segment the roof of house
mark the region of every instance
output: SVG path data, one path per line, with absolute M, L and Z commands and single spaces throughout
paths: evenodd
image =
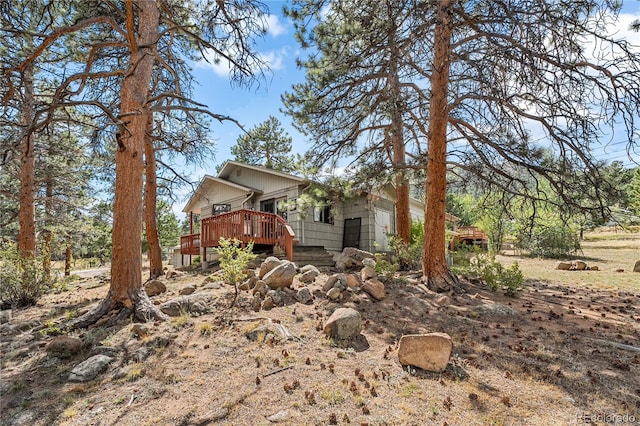
M 224 185 L 246 192 L 262 193 L 259 190 L 238 184 L 219 177 L 215 177 L 210 175 L 205 175 L 183 209 L 182 211 L 186 213 L 192 210 L 194 206 L 202 197 L 206 197 L 207 190 L 211 185 L 216 183 Z
M 265 173 L 271 174 L 277 176 L 294 180 L 301 182 L 306 182 L 309 180 L 297 176 L 261 166 L 252 165 L 239 162 L 231 160 L 227 160 L 220 171 L 218 177 L 222 179 L 225 179 L 231 176 L 232 172 L 238 168 L 242 168 L 249 169 Z

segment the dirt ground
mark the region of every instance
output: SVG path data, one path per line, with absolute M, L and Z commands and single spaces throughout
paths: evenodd
M 403 274 L 387 285 L 387 297 L 379 302 L 360 292 L 330 303 L 320 290 L 330 273 L 322 274 L 310 287 L 315 296 L 312 304 L 304 305 L 294 301 L 267 311 L 253 312 L 248 292 L 241 293 L 236 308 L 227 309 L 234 293 L 230 286 L 205 290 L 202 285 L 208 275 L 192 272 L 167 280 L 168 292 L 156 297 L 159 303 L 175 298 L 183 287 L 193 284 L 213 297 L 207 314 L 196 316 L 184 314 L 165 322 L 98 327 L 70 333 L 84 342 L 81 352 L 68 359 L 50 356 L 45 349 L 57 331 L 57 324 L 86 310 L 106 295 L 109 283 L 96 277 L 78 280 L 66 291 L 45 296 L 36 307 L 13 312 L 13 319 L 0 327 L 2 361 L 0 373 L 1 423 L 5 425 L 266 425 L 276 423 L 288 425 L 525 425 L 640 424 L 640 287 L 579 284 L 569 275 L 565 281 L 529 280 L 520 295 L 512 299 L 479 284 L 464 283 L 466 294 L 451 296 L 449 305 L 441 306 L 435 301 L 440 297 L 419 285 L 419 274 Z M 430 373 L 399 365 L 396 347 L 402 334 L 444 332 L 451 336 L 455 347 L 445 373 Z M 339 343 L 325 337 L 321 327 L 332 311 L 340 306 L 353 307 L 363 315 L 364 327 L 360 338 L 348 343 Z M 89 382 L 75 383 L 66 380 L 72 368 L 95 353 L 108 353 L 115 358 L 106 372 Z M 276 321 L 301 340 L 287 340 L 251 333 Z M 640 284 L 640 274 L 626 269 L 623 277 Z M 607 263 L 602 278 L 615 273 Z M 295 280 L 294 289 L 304 285 Z M 604 259 L 587 253 L 590 259 Z M 562 271 L 569 274 L 592 272 Z

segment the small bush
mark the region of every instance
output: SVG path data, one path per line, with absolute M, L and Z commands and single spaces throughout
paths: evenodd
M 491 290 L 495 291 L 502 289 L 507 296 L 514 297 L 522 287 L 524 282 L 524 278 L 517 262 L 515 262 L 508 268 L 504 268 L 503 265 L 495 260 L 495 256 L 484 253 L 477 253 L 471 263 L 471 272 L 483 279 L 486 284 Z
M 16 244 L 12 242 L 5 242 L 0 247 L 0 286 L 0 303 L 5 303 L 10 305 L 15 308 L 19 307 L 35 305 L 38 299 L 52 287 L 52 281 L 47 280 L 42 263 L 41 259 L 37 258 L 29 259 L 22 258 L 19 253 Z
M 238 285 L 242 283 L 246 276 L 245 272 L 247 265 L 258 256 L 252 252 L 253 248 L 253 242 L 251 242 L 242 249 L 240 240 L 234 239 L 230 239 L 220 238 L 219 245 L 216 249 L 219 256 L 220 266 L 223 272 L 222 276 L 225 282 L 235 287 L 235 296 L 231 305 L 233 306 L 237 297 L 238 291 Z
M 398 269 L 398 265 L 391 262 L 387 259 L 385 254 L 377 253 L 375 254 L 376 260 L 376 264 L 375 271 L 377 275 L 383 279 L 384 282 L 390 279 L 394 276 Z
M 549 258 L 563 258 L 570 254 L 576 253 L 580 248 L 580 242 L 578 233 L 563 223 L 553 222 L 554 223 L 542 224 L 535 227 L 530 235 L 520 237 L 521 247 L 527 250 L 534 256 Z

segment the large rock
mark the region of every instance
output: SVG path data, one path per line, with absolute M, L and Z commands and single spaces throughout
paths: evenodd
M 322 288 L 322 291 L 326 293 L 328 291 L 337 285 L 340 286 L 339 283 L 346 282 L 346 278 L 345 274 L 335 274 L 331 276 L 330 276 L 325 283 Z M 345 283 L 345 287 L 346 287 L 346 283 Z
M 640 260 L 636 261 L 634 265 L 633 272 L 640 272 Z
M 320 273 L 320 272 L 315 266 L 311 265 L 307 265 L 301 269 L 301 274 L 298 280 L 303 283 L 310 283 L 314 282 Z
M 558 262 L 555 269 L 558 270 L 570 270 L 572 266 L 572 264 L 568 262 L 564 262 L 560 261 L 562 262 Z
M 347 268 L 358 267 L 363 267 L 363 260 L 368 258 L 375 260 L 375 256 L 371 253 L 351 247 L 345 247 L 341 253 L 334 254 L 333 260 L 336 264 L 336 268 L 343 270 Z
M 452 351 L 452 344 L 451 337 L 445 333 L 431 333 L 427 334 L 405 335 L 401 337 L 398 349 L 398 355 L 399 361 L 403 366 L 408 365 L 420 368 L 424 370 L 436 372 L 441 372 L 445 370 Z
M 279 265 L 280 265 L 282 261 L 276 257 L 272 256 L 271 257 L 267 257 L 261 264 L 258 276 L 261 279 L 268 273 Z
M 342 339 L 350 339 L 359 335 L 362 329 L 362 319 L 359 312 L 351 308 L 339 308 L 334 311 L 325 324 L 324 328 L 324 332 L 328 337 Z
M 296 274 L 296 269 L 293 263 L 288 261 L 284 261 L 274 268 L 267 273 L 262 279 L 268 287 L 274 289 L 279 288 L 290 287 Z
M 377 278 L 377 275 L 374 268 L 370 266 L 365 266 L 361 271 L 361 277 L 362 281 L 365 281 L 372 278 Z
M 189 284 L 181 289 L 179 292 L 179 294 L 184 296 L 193 294 L 196 290 L 196 289 L 195 285 L 191 284 Z
M 309 288 L 305 287 L 301 289 L 296 293 L 295 297 L 297 301 L 303 304 L 307 304 L 313 300 L 313 296 L 310 291 Z
M 50 343 L 46 346 L 46 352 L 53 356 L 61 358 L 68 358 L 72 357 L 76 355 L 81 351 L 82 347 L 82 341 L 77 338 L 69 336 L 62 335 L 54 337 Z
M 84 382 L 92 380 L 105 371 L 106 371 L 109 365 L 113 360 L 113 358 L 103 355 L 95 355 L 73 368 L 69 375 L 68 381 L 79 382 Z
M 585 262 L 581 261 L 576 261 L 573 266 L 575 269 L 576 270 L 583 270 L 587 269 L 587 265 Z
M 385 298 L 386 294 L 384 284 L 379 280 L 374 278 L 368 280 L 363 284 L 362 289 L 363 290 L 377 300 L 381 300 Z
M 191 295 L 183 296 L 170 300 L 160 305 L 159 309 L 167 315 L 174 317 L 180 316 L 186 313 L 198 314 L 202 314 L 208 311 L 209 296 L 205 293 L 196 293 Z
M 144 288 L 148 296 L 151 297 L 156 296 L 163 293 L 167 291 L 166 285 L 160 280 L 155 279 L 151 280 L 144 284 Z

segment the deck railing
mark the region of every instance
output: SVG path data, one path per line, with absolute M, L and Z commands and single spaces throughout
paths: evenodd
M 188 235 L 184 235 L 180 237 L 180 251 L 181 255 L 200 255 L 200 234 L 190 234 Z
M 192 254 L 199 254 L 199 247 L 218 247 L 220 238 L 232 239 L 234 238 L 245 244 L 249 243 L 279 246 L 283 248 L 289 261 L 293 259 L 293 243 L 295 235 L 292 229 L 283 218 L 275 214 L 243 209 L 201 219 L 201 234 L 196 234 L 198 251 Z M 184 250 L 193 249 L 194 244 L 189 241 L 194 235 L 181 236 L 181 254 L 190 254 Z

